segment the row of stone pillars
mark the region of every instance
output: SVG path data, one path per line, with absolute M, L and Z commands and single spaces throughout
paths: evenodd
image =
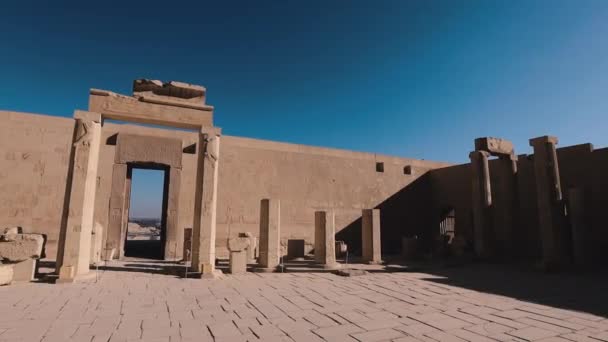
M 475 255 L 480 258 L 491 258 L 501 255 L 509 255 L 514 247 L 512 232 L 517 206 L 517 160 L 511 142 L 501 139 L 485 137 L 474 140 L 476 150 L 470 153 L 472 177 L 474 239 Z M 568 258 L 567 222 L 560 180 L 559 167 L 556 150 L 557 138 L 549 136 L 543 136 L 529 140 L 534 152 L 534 171 L 537 197 L 538 219 L 542 251 L 543 266 L 548 268 L 564 264 Z M 569 199 L 572 212 L 570 216 L 573 226 L 582 224 L 582 196 L 577 188 Z M 499 160 L 494 163 L 493 172 L 498 172 L 496 185 L 498 189 L 492 189 L 489 161 L 489 156 L 497 156 Z
M 280 200 L 276 199 L 261 199 L 260 218 L 259 256 L 257 272 L 273 272 L 279 269 L 282 255 L 280 234 Z M 335 211 L 331 210 L 315 211 L 314 261 L 326 269 L 336 269 L 342 266 L 336 261 L 335 220 Z M 380 209 L 363 209 L 362 214 L 362 261 L 370 263 L 381 263 L 380 216 Z M 251 260 L 251 249 L 255 247 L 250 236 L 243 235 L 228 241 L 228 247 L 230 251 L 230 266 L 231 272 L 241 273 L 245 271 L 247 262 Z

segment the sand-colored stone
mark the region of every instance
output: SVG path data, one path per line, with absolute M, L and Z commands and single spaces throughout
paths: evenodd
M 221 130 L 217 128 L 203 128 L 199 134 L 197 153 L 197 164 L 196 185 L 194 217 L 193 236 L 193 252 L 192 263 L 194 271 L 199 272 L 205 276 L 211 276 L 215 275 L 216 223 L 217 191 L 220 150 L 220 136 Z
M 246 272 L 247 266 L 247 250 L 250 246 L 250 239 L 247 237 L 237 237 L 229 239 L 228 244 L 228 248 L 230 252 L 229 268 L 231 274 L 241 274 Z
M 281 237 L 281 216 L 280 214 L 281 208 L 279 199 L 262 199 L 260 203 L 260 220 L 259 261 L 260 268 L 271 271 L 275 270 L 280 263 L 281 251 L 280 241 Z
M 12 264 L 13 270 L 13 281 L 21 281 L 28 282 L 34 280 L 36 268 L 36 263 L 37 263 L 36 259 L 29 259 Z
M 330 269 L 339 268 L 340 265 L 336 262 L 335 239 L 335 212 L 332 210 L 325 211 L 315 211 L 315 261 L 324 267 Z
M 381 232 L 380 209 L 363 209 L 362 214 L 362 261 L 377 264 L 382 263 L 381 244 Z
M 92 264 L 98 264 L 101 260 L 103 245 L 103 237 L 104 231 L 103 227 L 99 222 L 95 222 L 93 229 L 93 234 L 91 247 L 90 262 Z
M 0 261 L 9 262 L 17 262 L 35 258 L 36 259 L 41 257 L 43 253 L 44 237 L 39 234 L 16 234 L 8 233 L 0 236 Z
M 56 267 L 61 278 L 69 275 L 78 276 L 88 275 L 89 267 L 92 231 L 94 222 L 95 196 L 97 184 L 97 174 L 99 158 L 99 152 L 101 141 L 101 115 L 97 113 L 76 111 L 74 115 L 76 120 L 73 142 L 73 152 L 71 164 L 71 182 L 69 186 L 70 194 L 67 215 L 62 231 L 63 237 L 59 249 Z M 73 271 L 60 272 L 62 267 L 71 267 Z
M 249 239 L 249 244 L 247 248 L 247 255 L 248 263 L 252 263 L 256 262 L 257 257 L 258 245 L 258 241 L 256 237 L 250 232 L 242 232 L 237 235 L 240 237 Z
M 9 264 L 0 264 L 0 286 L 10 284 L 13 280 L 13 266 Z

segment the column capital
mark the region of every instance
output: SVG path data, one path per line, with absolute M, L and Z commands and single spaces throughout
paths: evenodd
M 222 130 L 220 127 L 210 126 L 202 126 L 200 129 L 199 133 L 205 135 L 212 136 L 210 135 L 221 136 Z
M 476 158 L 479 156 L 484 156 L 485 158 L 489 158 L 491 154 L 489 152 L 485 151 L 471 151 L 469 154 L 469 158 L 471 159 Z
M 100 113 L 87 111 L 79 110 L 75 110 L 73 115 L 74 119 L 86 121 L 88 121 L 100 123 L 102 122 L 102 114 Z
M 539 144 L 546 143 L 558 144 L 558 138 L 554 136 L 540 136 L 542 137 L 538 137 L 530 139 L 529 138 L 529 142 L 530 146 L 534 146 L 533 147 Z

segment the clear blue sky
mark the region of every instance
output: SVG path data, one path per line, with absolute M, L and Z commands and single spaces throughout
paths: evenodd
M 21 1 L 8 1 L 0 10 L 0 74 L 2 78 L 0 108 L 68 116 L 77 108 L 87 109 L 88 88 L 95 87 L 129 94 L 132 79 L 143 77 L 203 84 L 208 88 L 208 102 L 216 107 L 216 123 L 227 134 L 428 159 L 465 162 L 475 137 L 492 135 L 513 140 L 518 153 L 529 153 L 528 138 L 548 134 L 559 136 L 561 146 L 591 141 L 598 147 L 608 146 L 608 1 L 457 1 L 401 0 L 357 1 L 353 0 L 319 1 L 144 1 L 73 1 Z

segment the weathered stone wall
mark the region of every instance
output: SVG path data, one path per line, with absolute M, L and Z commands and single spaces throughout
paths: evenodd
M 74 126 L 74 119 L 31 114 L 0 111 L 0 227 L 13 226 L 22 226 L 25 233 L 40 233 L 48 235 L 47 254 L 54 257 L 56 253 L 56 248 L 64 203 L 66 178 L 68 171 L 70 148 Z
M 583 144 L 557 148 L 557 154 L 564 207 L 568 202 L 568 189 L 582 187 L 584 194 L 585 222 L 588 232 L 586 248 L 589 253 L 591 263 L 605 260 L 604 252 L 608 247 L 608 231 L 604 214 L 608 204 L 608 148 L 594 150 L 592 144 Z M 518 168 L 516 190 L 517 199 L 513 228 L 514 247 L 511 252 L 511 257 L 518 259 L 538 260 L 541 256 L 541 248 L 534 168 L 534 155 L 521 154 L 518 158 L 517 166 Z M 429 172 L 432 186 L 432 201 L 435 207 L 433 215 L 438 218 L 442 208 L 454 208 L 456 212 L 456 232 L 471 240 L 473 232 L 471 197 L 471 168 L 470 163 L 447 167 Z M 490 160 L 490 170 L 493 198 L 497 197 L 497 179 L 499 175 L 495 172 L 496 160 Z M 429 221 L 431 231 L 438 229 L 433 221 Z M 569 215 L 566 209 L 564 215 Z M 569 230 L 565 235 L 571 235 Z M 571 230 L 570 225 L 566 229 Z
M 281 202 L 281 227 L 283 243 L 292 238 L 304 239 L 311 245 L 314 239 L 314 210 L 336 208 L 336 230 L 351 229 L 360 221 L 362 209 L 375 207 L 388 201 L 395 207 L 396 201 L 389 200 L 429 170 L 446 164 L 371 154 L 227 136 L 222 136 L 218 195 L 218 223 L 217 242 L 219 255 L 224 255 L 227 238 L 247 230 L 259 236 L 259 212 L 261 198 L 279 198 Z M 0 226 L 21 225 L 26 231 L 49 234 L 48 255 L 52 258 L 56 253 L 56 246 L 60 228 L 68 169 L 70 145 L 74 123 L 73 119 L 0 111 L 0 155 L 3 159 L 0 165 Z M 102 133 L 95 214 L 95 220 L 107 228 L 112 171 L 115 155 L 115 135 L 119 132 L 182 139 L 184 148 L 195 144 L 198 136 L 193 132 L 105 122 Z M 180 191 L 178 227 L 180 238 L 184 228 L 192 226 L 196 164 L 196 155 L 189 153 L 182 153 L 182 175 Z M 376 172 L 376 162 L 384 162 L 384 172 Z M 410 203 L 425 203 L 418 198 L 409 196 Z M 412 174 L 403 173 L 406 166 L 411 167 Z
M 334 207 L 336 214 L 336 233 L 346 229 L 358 230 L 359 240 L 362 209 L 378 207 L 412 184 L 429 169 L 448 165 L 447 164 L 364 153 L 226 136 L 222 139 L 218 201 L 218 244 L 229 236 L 236 236 L 238 232 L 249 231 L 258 236 L 259 224 L 259 201 L 263 198 L 279 198 L 281 202 L 281 232 L 283 245 L 289 239 L 304 239 L 312 245 L 314 239 L 314 211 Z M 376 172 L 376 162 L 384 162 L 384 172 Z M 405 166 L 411 166 L 414 174 L 404 174 Z M 395 224 L 393 231 L 402 229 Z

